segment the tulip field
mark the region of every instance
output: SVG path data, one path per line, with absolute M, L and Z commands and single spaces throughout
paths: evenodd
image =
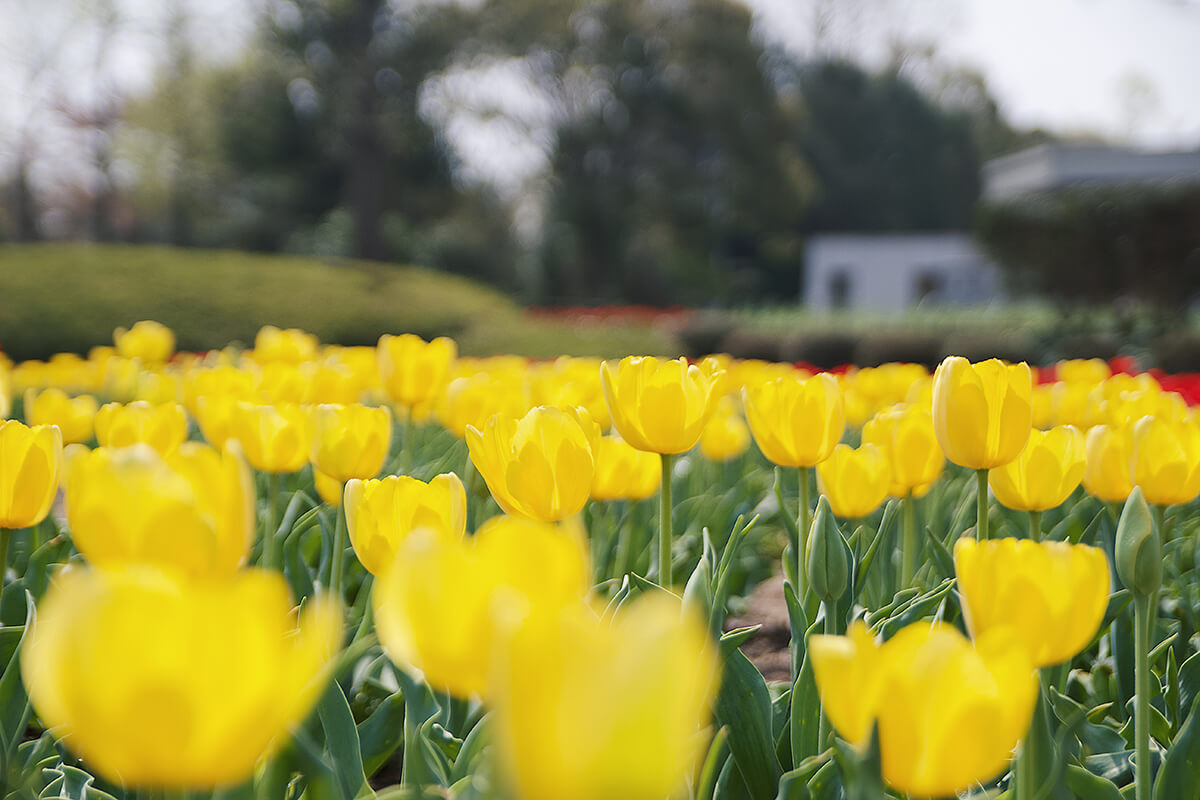
M 141 321 L 88 354 L 14 363 L 0 357 L 0 780 L 5 798 L 110 798 L 575 800 L 1200 799 L 1200 547 L 1200 413 L 1192 409 L 1194 378 L 1139 371 L 1132 362 L 1068 361 L 1043 367 L 949 357 L 933 372 L 912 363 L 827 371 L 713 355 L 701 360 L 460 358 L 453 340 L 384 335 L 375 347 L 325 346 L 304 331 L 263 327 L 250 349 L 178 353 L 170 329 Z M 788 680 L 768 682 L 741 649 L 759 630 L 728 623 L 746 615 L 751 591 L 781 575 L 790 634 Z

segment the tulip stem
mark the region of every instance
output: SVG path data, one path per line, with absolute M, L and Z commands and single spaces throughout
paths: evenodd
M 276 528 L 278 524 L 278 499 L 280 491 L 280 475 L 276 473 L 269 473 L 267 477 L 268 487 L 268 512 L 264 532 L 262 563 L 265 569 L 281 569 L 281 557 Z
M 673 454 L 662 453 L 661 458 L 660 515 L 659 522 L 658 561 L 658 582 L 664 588 L 669 590 L 672 583 L 671 547 L 672 525 L 672 510 L 671 483 Z
M 618 580 L 628 572 L 633 546 L 633 521 L 634 501 L 628 501 L 628 508 L 619 523 L 620 527 L 615 555 L 615 563 L 612 576 Z
M 342 585 L 343 557 L 345 548 L 346 526 L 344 507 L 340 505 L 336 511 L 336 518 L 334 539 L 331 560 L 330 590 L 333 597 L 339 600 L 342 596 Z
M 1150 672 L 1149 657 L 1156 599 L 1156 593 L 1134 595 L 1135 681 L 1135 796 L 1136 800 L 1150 800 L 1152 787 L 1149 722 L 1150 694 Z
M 797 577 L 798 585 L 797 598 L 803 604 L 807 590 L 807 548 L 812 520 L 810 467 L 802 466 L 798 468 L 799 478 L 799 495 L 797 557 Z
M 1029 510 L 1030 532 L 1030 538 L 1034 541 L 1039 543 L 1042 539 L 1042 512 L 1037 510 Z
M 985 541 L 989 539 L 988 520 L 988 469 L 976 469 L 977 485 L 977 514 L 976 535 L 977 541 Z
M 908 588 L 914 578 L 914 566 L 916 539 L 915 500 L 911 491 L 902 500 L 902 537 L 900 559 L 900 589 Z

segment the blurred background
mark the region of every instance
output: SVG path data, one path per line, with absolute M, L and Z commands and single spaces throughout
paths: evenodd
M 98 345 L 115 326 L 151 316 L 177 328 L 183 348 L 208 348 L 250 338 L 260 324 L 300 325 L 338 343 L 370 343 L 385 330 L 457 336 L 465 353 L 588 354 L 727 352 L 829 366 L 901 359 L 929 363 L 948 351 L 1034 359 L 1132 354 L 1173 369 L 1200 369 L 1200 345 L 1191 328 L 1200 274 L 1200 7 L 1191 0 L 427 0 L 4 0 L 0 40 L 0 347 L 15 359 Z

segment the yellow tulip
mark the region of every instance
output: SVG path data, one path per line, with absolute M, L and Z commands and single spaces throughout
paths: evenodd
M 379 339 L 377 347 L 378 368 L 380 380 L 385 391 L 395 402 L 410 409 L 433 400 L 445 387 L 450 367 L 457 355 L 457 345 L 452 339 L 440 337 L 428 342 L 413 334 L 404 334 L 399 336 L 385 335 Z
M 716 410 L 705 427 L 700 439 L 700 449 L 705 458 L 715 462 L 725 462 L 742 455 L 750 446 L 750 432 L 737 410 L 736 405 L 729 397 L 723 397 Z
M 556 406 L 562 408 L 583 407 L 603 431 L 611 427 L 611 419 L 604 396 L 600 373 L 600 359 L 577 358 L 562 356 L 549 363 L 533 365 L 530 370 L 530 389 L 532 401 L 536 405 Z
M 1093 423 L 1091 418 L 1090 399 L 1094 385 L 1086 383 L 1072 383 L 1060 382 L 1051 385 L 1051 410 L 1052 424 L 1068 424 L 1084 429 L 1091 427 Z
M 862 431 L 862 442 L 880 447 L 888 460 L 890 468 L 890 482 L 888 494 L 894 497 L 904 497 L 911 492 L 917 496 L 923 496 L 942 473 L 945 460 L 937 441 L 930 412 L 920 407 L 899 405 L 880 412 L 865 424 Z
M 621 360 L 615 369 L 606 361 L 601 364 L 602 386 L 613 424 L 624 440 L 637 449 L 664 454 L 676 454 L 686 452 L 696 445 L 719 399 L 715 389 L 720 376 L 705 372 L 681 359 L 663 362 L 653 357 L 628 357 Z
M 234 420 L 238 404 L 243 401 L 232 395 L 206 395 L 197 399 L 195 415 L 198 425 L 205 439 L 211 444 L 219 448 L 224 446 L 227 441 L 235 437 Z
M 72 398 L 59 388 L 49 388 L 39 393 L 31 389 L 25 392 L 25 417 L 30 425 L 57 425 L 62 433 L 64 444 L 89 442 L 93 435 L 94 418 L 98 410 L 98 404 L 95 398 L 89 395 L 82 395 Z
M 462 697 L 485 694 L 491 652 L 503 628 L 523 613 L 550 613 L 583 600 L 590 585 L 590 568 L 586 544 L 580 529 L 512 517 L 496 517 L 484 524 L 474 536 L 462 540 L 426 530 L 415 530 L 401 542 L 393 563 L 377 577 L 372 592 L 377 631 L 383 647 L 398 667 L 421 670 L 430 685 Z
M 365 388 L 360 377 L 347 366 L 335 363 L 320 364 L 313 363 L 302 365 L 299 373 L 304 377 L 305 385 L 301 401 L 306 404 L 337 404 L 346 405 L 358 403 Z
M 795 377 L 779 378 L 754 386 L 747 386 L 744 391 L 744 404 L 749 425 L 755 440 L 765 456 L 776 465 L 794 467 L 812 467 L 829 458 L 844 432 L 846 418 L 842 392 L 835 378 L 827 373 L 820 373 L 809 378 Z
M 61 572 L 39 604 L 38 617 L 21 652 L 21 674 L 38 715 L 60 741 L 100 775 L 117 784 L 148 789 L 208 789 L 248 780 L 260 758 L 278 748 L 311 711 L 325 687 L 342 632 L 342 617 L 334 601 L 309 599 L 297 623 L 284 576 L 252 569 L 218 582 L 188 582 L 147 568 L 105 572 L 74 568 Z
M 823 709 L 835 729 L 847 740 L 864 747 L 874 720 L 878 723 L 883 779 L 898 791 L 920 798 L 950 797 L 1000 773 L 1007 766 L 1014 748 L 1030 727 L 1039 685 L 1028 657 L 1005 630 L 997 630 L 972 644 L 951 626 L 918 622 L 904 628 L 883 645 L 877 645 L 861 621 L 853 623 L 847 636 L 813 635 L 807 645 Z
M 493 415 L 521 417 L 531 408 L 522 386 L 504 378 L 498 378 L 486 373 L 479 373 L 472 376 L 456 378 L 449 383 L 437 407 L 438 416 L 444 426 L 459 439 L 465 438 L 467 427 L 473 427 L 482 430 Z
M 257 332 L 254 343 L 253 358 L 260 363 L 281 362 L 296 364 L 313 360 L 317 355 L 319 344 L 317 337 L 298 328 L 280 329 L 272 325 L 265 325 Z
M 989 472 L 989 482 L 996 499 L 1006 507 L 1021 511 L 1044 511 L 1061 505 L 1079 485 L 1087 468 L 1086 446 L 1082 432 L 1071 426 L 1059 426 L 1046 431 L 1033 430 L 1019 456 L 1014 460 Z
M 465 533 L 467 501 L 464 486 L 456 474 L 446 473 L 435 477 L 427 483 L 408 476 L 389 476 L 382 479 L 363 480 L 353 479 L 347 482 L 344 495 L 346 519 L 351 543 L 363 566 L 374 575 L 379 575 L 391 565 L 401 544 L 416 529 L 426 529 L 447 538 L 461 539 Z
M 1132 469 L 1134 484 L 1140 487 L 1148 502 L 1164 506 L 1189 502 L 1200 495 L 1200 424 L 1185 420 L 1181 421 L 1144 416 L 1134 427 Z
M 1059 361 L 1056 367 L 1056 374 L 1059 382 L 1086 385 L 1090 388 L 1109 378 L 1112 374 L 1109 365 L 1102 359 L 1095 358 L 1091 359 L 1076 359 Z
M 694 772 L 708 740 L 702 729 L 708 725 L 719 676 L 719 660 L 703 623 L 693 612 L 680 617 L 679 603 L 661 595 L 644 595 L 607 623 L 585 609 L 532 620 L 520 628 L 496 659 L 492 723 L 503 776 L 518 800 L 656 800 L 684 795 L 684 783 Z
M 621 500 L 644 500 L 653 496 L 658 490 L 661 480 L 661 462 L 654 454 L 636 449 L 617 437 L 599 437 L 593 444 L 593 451 L 595 466 L 590 494 L 593 499 L 604 501 Z
M 255 534 L 254 490 L 248 469 L 236 453 L 219 451 L 202 443 L 188 442 L 163 457 L 145 444 L 120 449 L 100 448 L 73 459 L 66 501 L 72 539 L 81 553 L 95 566 L 108 567 L 132 563 L 151 564 L 197 576 L 231 574 L 244 564 Z
M 583 409 L 566 410 L 545 406 L 533 408 L 522 418 L 495 416 L 481 430 L 468 426 L 466 435 L 471 461 L 484 479 L 497 503 L 508 514 L 546 521 L 558 521 L 577 514 L 587 501 L 594 471 L 592 444 L 599 436 L 598 428 Z
M 199 417 L 201 414 L 200 403 L 203 398 L 225 400 L 229 402 L 248 401 L 255 399 L 255 375 L 250 371 L 227 365 L 194 369 L 186 374 L 183 381 L 184 401 L 189 412 Z
M 147 365 L 158 365 L 166 362 L 175 350 L 175 336 L 171 329 L 155 321 L 144 320 L 134 324 L 130 329 L 120 327 L 115 330 L 113 335 L 116 353 L 123 358 L 140 360 Z
M 318 494 L 325 503 L 336 508 L 342 505 L 345 486 L 343 482 L 329 476 L 314 467 L 313 472 L 314 486 Z
M 1008 628 L 1021 643 L 1035 667 L 1056 665 L 1072 658 L 1091 642 L 1104 616 L 1110 590 L 1110 572 L 1104 551 L 1092 546 L 1009 538 L 980 542 L 965 536 L 957 541 L 954 552 L 955 569 L 965 620 L 973 638 L 979 639 L 995 629 Z
M 112 403 L 105 404 L 96 413 L 94 424 L 97 441 L 102 447 L 124 447 L 139 443 L 146 443 L 161 454 L 168 454 L 187 439 L 187 415 L 182 406 L 176 403 L 154 405 L 144 401 L 136 401 L 128 404 Z
M 259 405 L 240 401 L 233 409 L 230 429 L 233 437 L 238 440 L 250 465 L 260 472 L 275 474 L 297 472 L 307 463 L 311 454 L 313 436 L 311 414 L 303 407 L 289 404 Z
M 16 420 L 0 421 L 0 529 L 19 529 L 33 526 L 45 519 L 52 505 L 56 493 L 63 448 L 62 437 L 58 428 L 53 426 L 39 426 L 29 427 Z
M 1031 398 L 1032 416 L 1031 416 L 1033 428 L 1042 429 L 1053 427 L 1055 419 L 1053 391 L 1059 384 L 1042 384 L 1033 386 Z
M 827 497 L 831 508 L 835 515 L 845 518 L 860 518 L 873 512 L 887 496 L 891 483 L 891 472 L 887 457 L 882 449 L 867 443 L 856 449 L 839 443 L 829 458 L 817 465 L 818 484 L 821 493 Z
M 390 411 L 385 407 L 372 407 L 359 404 L 343 405 L 319 405 L 314 409 L 313 437 L 311 461 L 320 471 L 337 480 L 345 482 L 353 478 L 366 479 L 375 477 L 381 471 L 391 445 L 392 421 Z
M 1032 374 L 1026 362 L 1010 365 L 995 359 L 973 364 L 961 357 L 951 356 L 941 363 L 935 374 L 933 392 L 933 418 L 938 441 L 946 457 L 955 464 L 973 469 L 988 469 L 1005 464 L 1017 458 L 1032 429 Z
M 1096 425 L 1089 430 L 1086 440 L 1086 467 L 1082 481 L 1085 488 L 1092 495 L 1105 502 L 1123 503 L 1128 497 L 1133 488 L 1132 466 L 1133 446 L 1133 430 L 1131 426 L 1112 427 L 1105 425 Z

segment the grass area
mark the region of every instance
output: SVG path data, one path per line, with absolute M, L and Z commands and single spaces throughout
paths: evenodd
M 679 348 L 670 337 L 647 327 L 590 325 L 582 327 L 529 319 L 502 293 L 467 279 L 422 268 L 351 260 L 328 260 L 228 251 L 121 245 L 44 244 L 0 246 L 0 346 L 14 359 L 42 358 L 61 351 L 85 352 L 94 345 L 110 343 L 113 328 L 153 318 L 175 329 L 180 349 L 203 350 L 235 342 L 250 343 L 261 324 L 304 328 L 330 343 L 373 344 L 381 333 L 413 332 L 425 337 L 448 335 L 459 339 L 463 353 L 477 355 L 506 352 L 542 357 L 560 354 L 613 356 L 633 352 L 671 353 Z

